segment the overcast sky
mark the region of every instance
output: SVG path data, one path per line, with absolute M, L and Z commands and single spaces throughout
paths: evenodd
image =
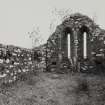
M 105 29 L 105 0 L 0 0 L 0 43 L 7 44 L 11 44 L 27 48 L 31 48 L 32 46 L 32 42 L 30 38 L 29 37 L 28 32 L 31 32 L 33 29 L 33 27 L 39 27 L 41 34 L 44 39 L 45 42 L 50 34 L 49 27 L 49 26 L 53 19 L 55 18 L 51 13 L 56 7 L 58 10 L 63 9 L 70 9 L 71 11 L 71 13 L 79 12 L 83 14 L 87 15 L 94 18 L 97 24 L 98 24 L 103 28 Z

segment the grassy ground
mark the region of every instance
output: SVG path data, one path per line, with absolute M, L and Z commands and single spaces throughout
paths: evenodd
M 23 77 L 24 78 L 20 80 L 15 83 L 8 85 L 1 85 L 0 88 L 0 105 L 105 105 L 105 77 L 103 76 L 96 75 L 82 74 L 77 73 L 75 74 L 64 74 L 46 73 L 37 73 L 36 75 L 32 74 L 29 74 Z

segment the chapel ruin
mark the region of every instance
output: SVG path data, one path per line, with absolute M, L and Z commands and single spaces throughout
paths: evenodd
M 26 49 L 14 46 L 4 45 L 0 44 L 0 80 L 3 80 L 3 83 L 8 83 L 18 80 L 20 77 L 20 75 L 24 75 L 30 72 L 45 71 L 51 71 L 64 72 L 62 73 L 73 71 L 73 73 L 76 72 L 92 72 L 96 73 L 100 71 L 102 72 L 100 73 L 105 73 L 105 30 L 101 29 L 92 19 L 84 15 L 77 13 L 71 15 L 67 18 L 59 25 L 56 28 L 55 32 L 48 38 L 47 43 L 36 48 L 30 49 Z
M 75 13 L 77 14 L 72 14 L 70 17 L 65 19 L 61 24 L 57 26 L 55 32 L 48 38 L 46 46 L 47 46 L 46 55 L 46 66 L 48 70 L 60 70 L 65 68 L 68 69 L 72 68 L 75 70 L 80 70 L 81 67 L 86 66 L 85 69 L 88 68 L 93 68 L 97 65 L 95 65 L 95 61 L 103 61 L 102 63 L 105 63 L 104 60 L 105 58 L 105 30 L 101 29 L 92 19 L 87 16 L 83 15 L 79 13 Z

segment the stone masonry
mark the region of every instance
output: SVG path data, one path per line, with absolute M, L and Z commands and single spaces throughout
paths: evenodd
M 73 68 L 73 70 L 79 70 L 81 66 L 79 65 L 85 65 L 85 62 L 90 62 L 90 66 L 88 67 L 92 68 L 91 64 L 95 66 L 95 61 L 99 60 L 101 57 L 101 59 L 103 62 L 104 64 L 105 55 L 105 30 L 101 29 L 92 19 L 87 16 L 83 15 L 79 13 L 75 13 L 77 14 L 72 14 L 69 18 L 65 19 L 61 24 L 57 26 L 55 32 L 51 35 L 47 41 L 47 69 L 50 70 L 61 70 L 65 68 L 70 70 L 70 68 Z M 83 37 L 84 31 L 87 35 L 87 57 L 85 60 L 83 57 Z M 69 60 L 68 58 L 68 53 L 67 48 L 68 50 L 67 35 L 70 34 L 71 52 L 71 56 Z
M 24 74 L 29 72 L 38 70 L 40 67 L 43 68 L 45 67 L 43 66 L 44 67 L 39 66 L 43 64 L 42 63 L 41 52 L 37 50 L 39 49 L 27 49 L 14 46 L 10 46 L 9 44 L 9 46 L 0 44 L 0 81 L 4 83 L 8 83 L 9 81 L 9 83 L 17 80 L 19 75 Z
M 9 83 L 17 80 L 19 75 L 27 73 L 31 71 L 35 71 L 39 70 L 44 71 L 70 71 L 72 70 L 78 72 L 76 71 L 81 71 L 96 70 L 97 66 L 98 65 L 102 64 L 103 66 L 101 67 L 105 69 L 105 30 L 101 29 L 92 19 L 87 16 L 77 13 L 71 15 L 62 22 L 61 24 L 57 26 L 55 32 L 50 36 L 45 44 L 33 49 L 27 49 L 14 46 L 0 44 L 0 81 L 3 81 L 3 83 Z M 83 53 L 84 45 L 83 47 L 84 39 L 83 41 L 84 34 L 85 32 L 87 36 L 86 41 L 87 39 L 87 56 L 88 57 L 84 58 Z M 68 58 L 68 34 L 70 34 L 70 58 Z

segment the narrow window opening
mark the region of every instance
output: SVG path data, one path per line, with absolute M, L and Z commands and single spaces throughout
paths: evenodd
M 87 33 L 85 31 L 83 34 L 83 58 L 86 59 L 87 57 Z
M 68 59 L 72 58 L 71 57 L 71 51 L 70 38 L 70 32 L 67 36 L 68 42 Z

